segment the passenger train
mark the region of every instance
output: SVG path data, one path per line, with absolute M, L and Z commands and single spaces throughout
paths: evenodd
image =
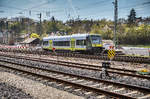
M 54 36 L 44 37 L 43 40 L 43 49 L 46 50 L 52 51 L 54 49 L 57 51 L 64 51 L 77 52 L 86 53 L 84 52 L 93 53 L 99 53 L 104 49 L 102 45 L 102 39 L 100 35 L 96 34 L 72 34 L 74 35 L 58 36 Z

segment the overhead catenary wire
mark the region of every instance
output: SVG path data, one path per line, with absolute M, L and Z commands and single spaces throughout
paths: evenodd
M 81 14 L 80 16 L 83 17 L 89 16 L 93 17 L 94 16 L 103 15 L 105 18 L 104 14 L 105 16 L 105 13 L 107 18 L 107 14 L 112 13 L 112 10 L 108 9 L 104 9 L 106 5 L 107 6 L 111 6 L 109 5 L 113 2 L 108 2 L 108 0 L 106 1 L 107 0 L 101 0 L 97 1 L 91 1 L 93 2 L 88 4 L 84 3 L 86 4 L 82 6 L 84 7 L 77 7 L 80 9 L 76 9 L 76 7 L 77 6 L 73 5 L 73 9 L 71 6 L 72 9 L 74 14 L 70 13 L 71 14 L 67 17 L 78 17 L 78 14 L 80 10 L 82 14 L 82 10 L 85 9 L 89 10 L 89 9 L 97 7 L 100 5 L 100 7 L 99 12 L 103 12 L 104 13 L 96 13 L 98 12 L 94 13 L 96 12 L 93 13 L 92 11 L 90 12 L 84 13 L 84 15 Z M 18 10 L 19 12 L 17 13 L 21 13 L 25 14 L 27 13 L 22 13 L 26 11 L 28 13 L 30 12 L 28 11 L 34 12 L 41 13 L 39 12 L 44 13 L 48 12 L 47 11 L 47 9 L 42 11 L 36 8 L 42 7 L 49 4 L 50 3 L 52 3 L 56 0 L 50 0 L 52 1 L 42 3 L 37 5 L 35 5 L 31 7 L 24 9 L 26 8 L 19 8 L 8 5 L 1 5 L 0 3 L 0 7 L 2 7 Z M 138 9 L 136 10 L 140 12 L 137 13 L 141 13 L 140 10 L 140 8 L 144 8 L 149 6 L 150 2 L 150 1 L 146 0 L 148 1 L 143 1 L 142 3 L 130 5 L 121 7 L 119 7 L 119 11 L 128 11 L 128 8 L 130 11 L 131 7 L 136 8 L 135 10 Z M 60 9 L 56 10 L 51 10 L 51 13 L 55 13 L 60 15 L 60 13 L 64 12 L 62 11 L 66 12 L 62 9 L 58 10 Z M 62 13 L 61 15 L 63 15 Z M 71 1 L 72 3 L 72 0 Z M 109 0 L 110 1 L 112 0 Z
M 150 2 L 142 2 L 144 3 L 131 5 L 129 6 L 119 7 L 119 12 L 122 11 L 120 12 L 124 11 L 128 11 L 129 8 L 129 11 L 132 7 L 138 10 L 138 9 L 148 7 L 150 3 Z M 108 8 L 107 10 L 105 9 L 101 9 L 99 10 L 100 12 L 103 11 L 103 13 L 96 13 L 98 12 L 94 13 L 92 12 L 90 15 L 89 12 L 87 17 L 87 15 L 83 15 L 82 17 L 86 17 L 86 18 L 90 16 L 88 15 L 95 17 L 93 16 L 104 15 L 104 13 L 110 13 L 111 12 Z M 105 5 L 106 6 L 109 4 Z M 140 13 L 139 11 L 138 13 Z M 87 13 L 86 12 L 86 14 L 87 14 Z
M 78 16 L 77 12 L 72 3 L 72 0 L 67 0 L 71 7 L 76 17 L 78 17 Z
M 99 1 L 95 2 L 85 5 L 84 5 L 81 7 L 77 7 L 77 10 L 83 10 L 88 8 L 88 9 L 92 8 L 99 7 L 100 4 L 106 4 L 101 6 L 107 6 L 108 2 L 109 1 L 103 0 L 103 1 Z

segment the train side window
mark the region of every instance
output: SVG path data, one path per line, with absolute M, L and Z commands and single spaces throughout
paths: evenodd
M 53 40 L 53 45 L 56 46 L 56 42 L 54 41 Z
M 58 46 L 58 42 L 56 41 L 54 41 L 53 44 L 54 46 Z
M 70 46 L 70 42 L 68 41 L 54 41 L 54 46 Z
M 48 41 L 43 41 L 43 45 L 46 46 L 48 45 Z
M 70 42 L 68 41 L 64 41 L 64 46 L 70 46 Z
M 76 43 L 76 45 L 83 45 L 81 46 L 86 45 L 86 40 L 77 40 Z

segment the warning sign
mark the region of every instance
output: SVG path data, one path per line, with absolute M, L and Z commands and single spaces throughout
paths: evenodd
M 115 49 L 114 51 L 113 47 L 109 47 L 111 48 L 108 50 L 108 57 L 111 61 L 114 57 L 115 55 Z

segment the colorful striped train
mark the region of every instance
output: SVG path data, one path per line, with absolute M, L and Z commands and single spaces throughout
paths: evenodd
M 103 50 L 104 49 L 102 43 L 102 39 L 100 35 L 96 34 L 72 34 L 74 35 L 60 36 L 54 36 L 44 37 L 43 40 L 42 48 L 45 50 L 53 51 L 51 50 L 55 49 L 57 51 L 65 51 L 74 52 L 89 53 L 101 53 Z

